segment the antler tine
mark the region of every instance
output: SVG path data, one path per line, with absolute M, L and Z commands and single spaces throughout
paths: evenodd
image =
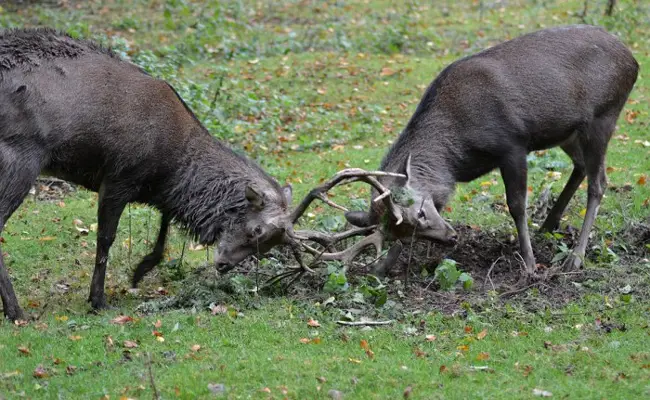
M 383 200 L 387 207 L 396 219 L 398 224 L 402 222 L 402 217 L 398 207 L 392 201 L 390 197 L 390 190 L 381 184 L 375 177 L 384 176 L 407 178 L 403 174 L 381 171 L 368 171 L 357 168 L 351 168 L 342 170 L 335 174 L 330 180 L 311 190 L 291 214 L 291 219 L 294 224 L 302 216 L 312 202 L 317 198 L 336 208 L 345 209 L 328 200 L 325 194 L 330 190 L 337 185 L 348 184 L 357 181 L 361 181 L 367 183 L 380 192 L 380 195 L 372 201 L 378 201 Z
M 356 227 L 346 231 L 333 235 L 321 232 L 310 230 L 301 230 L 294 233 L 296 239 L 303 240 L 310 240 L 326 247 L 330 246 L 342 240 L 355 236 L 360 236 L 372 232 L 378 225 L 373 225 L 368 227 Z
M 340 252 L 330 253 L 319 251 L 303 243 L 302 246 L 310 253 L 316 256 L 321 260 L 326 261 L 342 261 L 346 268 L 354 258 L 360 254 L 366 247 L 372 245 L 376 248 L 377 257 L 379 257 L 381 253 L 383 239 L 383 235 L 381 231 L 376 231 L 358 242 L 354 245 Z

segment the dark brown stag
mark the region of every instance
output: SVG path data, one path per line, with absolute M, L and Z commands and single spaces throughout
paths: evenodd
M 146 203 L 162 211 L 160 232 L 154 249 L 138 266 L 133 279 L 134 285 L 162 259 L 169 224 L 174 220 L 205 244 L 219 243 L 216 261 L 223 270 L 229 269 L 249 255 L 265 251 L 278 243 L 291 242 L 292 219 L 289 210 L 291 191 L 289 187 L 283 188 L 251 160 L 236 154 L 209 134 L 170 85 L 148 75 L 136 66 L 119 58 L 112 52 L 88 41 L 76 40 L 48 29 L 6 31 L 0 34 L 0 199 L 0 233 L 8 219 L 20 204 L 41 172 L 74 182 L 99 193 L 97 251 L 89 298 L 94 308 L 105 307 L 104 282 L 109 250 L 115 238 L 120 216 L 128 202 Z M 14 320 L 23 317 L 0 252 L 0 293 L 6 317 Z
M 362 228 L 378 224 L 382 216 L 388 216 L 387 233 L 396 238 L 409 241 L 413 234 L 419 238 L 444 241 L 453 240 L 455 233 L 439 214 L 453 193 L 456 182 L 468 182 L 498 168 L 504 180 L 508 207 L 516 225 L 527 277 L 536 275 L 536 265 L 529 235 L 526 211 L 527 195 L 527 153 L 560 146 L 573 161 L 574 169 L 566 185 L 542 226 L 542 230 L 551 231 L 557 228 L 564 210 L 585 176 L 588 180 L 587 210 L 581 232 L 572 254 L 565 263 L 566 268 L 578 268 L 582 263 L 589 237 L 606 186 L 605 154 L 617 120 L 636 81 L 639 67 L 632 54 L 620 40 L 597 26 L 578 25 L 541 30 L 500 44 L 452 63 L 431 83 L 406 127 L 383 159 L 380 170 L 404 174 L 405 178 L 389 176 L 379 177 L 379 182 L 386 188 L 407 193 L 410 204 L 401 209 L 401 223 L 383 203 L 373 202 L 369 211 L 345 213 L 349 222 Z

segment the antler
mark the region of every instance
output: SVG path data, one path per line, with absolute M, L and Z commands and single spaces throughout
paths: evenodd
M 375 247 L 377 256 L 379 258 L 382 250 L 383 234 L 380 230 L 375 232 L 348 248 L 340 252 L 330 253 L 323 252 L 313 248 L 303 243 L 302 246 L 310 253 L 317 257 L 317 259 L 325 261 L 334 261 L 332 260 L 342 261 L 346 266 L 367 247 L 371 245 Z
M 376 177 L 383 176 L 406 178 L 406 176 L 402 174 L 380 171 L 367 171 L 357 168 L 350 168 L 338 172 L 333 178 L 321 185 L 311 190 L 298 206 L 291 214 L 291 220 L 295 223 L 304 213 L 312 202 L 317 198 L 329 205 L 344 211 L 348 211 L 343 207 L 338 205 L 327 198 L 326 193 L 337 185 L 341 185 L 359 181 L 367 183 L 375 188 L 380 194 L 373 200 L 374 202 L 383 201 L 389 211 L 394 217 L 398 226 L 403 220 L 400 210 L 393 202 L 390 196 L 390 190 L 381 184 Z
M 306 272 L 313 272 L 310 268 L 304 265 L 299 255 L 298 249 L 302 248 L 314 256 L 313 265 L 320 261 L 337 260 L 343 261 L 347 265 L 368 246 L 373 245 L 377 252 L 377 259 L 380 256 L 383 238 L 381 231 L 376 230 L 377 225 L 366 227 L 358 227 L 336 234 L 329 234 L 311 230 L 304 230 L 292 232 L 288 232 L 285 242 L 291 246 L 300 266 L 271 279 L 275 282 L 293 276 L 299 276 Z M 355 167 L 337 172 L 330 180 L 311 190 L 308 194 L 292 212 L 289 219 L 295 224 L 315 199 L 319 199 L 334 208 L 348 212 L 346 208 L 335 203 L 327 197 L 327 192 L 336 186 L 359 181 L 367 183 L 377 190 L 379 194 L 372 202 L 383 201 L 389 211 L 396 220 L 396 224 L 400 224 L 403 220 L 400 209 L 393 203 L 390 190 L 380 183 L 376 177 L 383 176 L 406 178 L 404 174 L 380 171 L 366 171 Z M 331 246 L 344 239 L 361 235 L 367 235 L 366 237 L 349 248 L 339 252 L 326 252 Z M 304 241 L 311 241 L 319 244 L 325 248 L 318 250 L 304 243 Z

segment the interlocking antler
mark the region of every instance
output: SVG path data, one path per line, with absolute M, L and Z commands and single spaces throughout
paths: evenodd
M 336 234 L 331 234 L 310 230 L 304 230 L 287 232 L 285 243 L 290 244 L 300 266 L 270 279 L 269 283 L 276 283 L 286 278 L 293 277 L 292 281 L 306 272 L 313 272 L 310 267 L 303 264 L 298 250 L 304 250 L 312 254 L 314 258 L 311 265 L 324 261 L 338 260 L 343 262 L 346 266 L 368 246 L 375 246 L 378 258 L 380 257 L 383 239 L 383 235 L 376 225 L 366 227 L 358 227 Z M 334 208 L 348 212 L 346 208 L 335 203 L 327 197 L 327 192 L 336 186 L 356 182 L 366 182 L 380 193 L 372 202 L 383 201 L 387 209 L 399 225 L 403 220 L 400 209 L 393 203 L 390 190 L 380 183 L 377 177 L 385 176 L 400 178 L 407 178 L 402 174 L 380 171 L 367 171 L 356 168 L 341 170 L 333 176 L 330 180 L 311 190 L 291 214 L 289 219 L 295 224 L 315 199 L 319 199 Z M 363 239 L 347 249 L 337 252 L 328 252 L 332 246 L 342 240 L 352 237 L 366 235 Z M 311 241 L 323 246 L 322 251 L 310 246 L 304 241 Z
M 375 232 L 356 243 L 352 246 L 340 252 L 330 253 L 319 251 L 303 243 L 302 246 L 310 253 L 320 260 L 327 261 L 342 261 L 346 266 L 367 247 L 371 245 L 375 247 L 377 258 L 379 258 L 382 250 L 383 234 L 380 230 Z
M 372 202 L 383 201 L 389 211 L 397 221 L 398 226 L 403 220 L 400 209 L 394 204 L 390 196 L 390 190 L 380 183 L 376 177 L 383 176 L 406 178 L 406 176 L 402 174 L 380 171 L 367 171 L 357 168 L 350 168 L 338 172 L 332 179 L 313 189 L 308 194 L 291 214 L 291 220 L 295 223 L 304 213 L 312 202 L 317 198 L 334 207 L 346 211 L 348 210 L 343 207 L 338 205 L 327 198 L 326 193 L 335 186 L 361 181 L 367 183 L 375 188 L 380 194 Z

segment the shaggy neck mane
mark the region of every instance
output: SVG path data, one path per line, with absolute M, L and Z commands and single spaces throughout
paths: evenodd
M 252 161 L 235 153 L 230 149 L 213 138 L 208 137 L 209 145 L 191 150 L 188 155 L 189 163 L 178 173 L 166 197 L 164 208 L 170 212 L 176 222 L 189 232 L 202 244 L 211 244 L 216 242 L 222 233 L 244 223 L 249 204 L 245 197 L 245 187 L 250 184 L 263 193 L 274 189 L 280 199 L 284 199 L 280 185 Z

